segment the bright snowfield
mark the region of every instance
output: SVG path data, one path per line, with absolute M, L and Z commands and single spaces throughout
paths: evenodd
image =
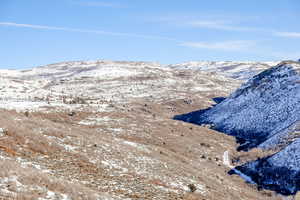
M 228 172 L 233 167 L 230 160 L 234 158 L 236 144 L 233 138 L 210 129 L 204 126 L 199 126 L 173 120 L 172 116 L 209 107 L 238 88 L 243 81 L 231 78 L 230 72 L 224 73 L 186 69 L 175 69 L 155 63 L 133 62 L 90 61 L 86 62 L 66 62 L 25 70 L 0 70 L 0 154 L 0 197 L 4 199 L 75 199 L 93 199 L 97 200 L 116 199 L 173 200 L 210 199 L 214 200 L 225 199 L 239 199 L 252 200 L 279 199 L 272 191 L 259 191 L 246 183 L 238 175 L 229 176 Z M 260 71 L 269 66 L 255 63 L 252 68 Z M 289 130 L 297 130 L 295 123 L 290 125 Z M 236 170 L 245 178 L 246 174 Z M 280 135 L 287 135 L 282 130 Z M 287 82 L 292 77 L 287 76 Z M 289 85 L 288 89 L 294 90 Z M 240 71 L 246 71 L 245 67 Z
M 208 124 L 216 130 L 235 136 L 242 142 L 240 149 L 249 149 L 255 147 L 276 151 L 277 153 L 265 158 L 249 163 L 237 168 L 240 171 L 251 177 L 257 183 L 261 186 L 278 191 L 283 194 L 294 194 L 299 190 L 300 172 L 299 126 L 300 114 L 300 64 L 297 62 L 285 62 L 262 72 L 252 78 L 245 83 L 225 100 L 211 108 L 203 111 L 175 117 L 175 118 L 199 124 Z

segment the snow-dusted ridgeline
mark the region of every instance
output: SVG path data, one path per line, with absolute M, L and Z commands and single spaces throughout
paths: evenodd
M 43 110 L 51 108 L 68 109 L 84 109 L 85 105 L 79 102 L 83 99 L 89 107 L 96 111 L 102 111 L 108 108 L 112 102 L 121 102 L 130 101 L 135 98 L 152 98 L 158 101 L 168 98 L 173 99 L 180 98 L 182 94 L 187 92 L 182 89 L 187 82 L 186 78 L 190 84 L 190 91 L 209 92 L 222 91 L 227 92 L 238 86 L 240 82 L 220 75 L 207 72 L 190 73 L 164 67 L 157 63 L 112 61 L 100 61 L 88 61 L 66 62 L 48 65 L 25 70 L 0 70 L 0 108 L 21 110 L 20 111 L 28 110 L 32 111 Z M 172 91 L 178 91 L 176 94 Z
M 267 69 L 278 64 L 279 63 L 278 61 L 264 62 L 241 61 L 240 62 L 234 61 L 233 61 L 190 61 L 190 62 L 168 65 L 168 67 L 175 69 L 195 70 L 200 71 L 216 72 L 232 78 L 243 80 L 246 80 L 257 74 L 262 71 Z

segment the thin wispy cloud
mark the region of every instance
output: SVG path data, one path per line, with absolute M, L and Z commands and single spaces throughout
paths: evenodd
M 294 38 L 300 38 L 300 32 L 275 32 L 274 35 L 281 37 Z
M 222 20 L 216 17 L 212 16 L 208 18 L 203 17 L 202 19 L 186 16 L 180 17 L 159 17 L 154 19 L 153 21 L 168 24 L 175 26 L 184 27 L 182 28 L 190 27 L 207 30 L 213 30 L 233 32 L 257 33 L 258 33 L 275 37 L 298 38 L 300 38 L 300 32 L 280 32 L 273 28 L 260 27 L 247 25 L 248 19 L 239 19 L 237 20 L 233 18 L 226 18 Z
M 73 4 L 84 6 L 94 7 L 98 7 L 115 8 L 122 8 L 126 7 L 126 6 L 120 3 L 113 2 L 107 1 L 93 1 L 77 0 L 71 0 L 69 1 Z
M 168 40 L 171 41 L 178 41 L 178 40 L 173 38 L 161 36 L 153 35 L 146 35 L 130 33 L 116 32 L 115 32 L 100 30 L 81 29 L 64 27 L 47 26 L 43 25 L 25 24 L 10 22 L 0 22 L 0 26 L 5 26 L 14 27 L 25 28 L 36 29 L 45 30 L 49 30 L 64 31 L 69 32 L 88 33 L 102 35 L 114 36 L 125 37 L 129 37 L 145 39 Z
M 199 21 L 186 22 L 191 26 L 201 28 L 212 29 L 226 31 L 231 31 L 250 32 L 258 32 L 267 33 L 273 36 L 291 38 L 300 38 L 300 32 L 282 32 L 274 31 L 273 29 L 269 29 L 254 27 L 249 27 L 243 26 L 233 25 L 234 23 L 232 22 L 216 20 L 197 20 Z
M 174 41 L 177 45 L 182 46 L 194 48 L 205 49 L 215 50 L 232 51 L 243 51 L 248 50 L 256 45 L 254 41 L 246 41 L 240 40 L 232 41 L 210 42 L 189 42 L 176 39 L 171 37 L 167 37 L 154 35 L 145 35 L 130 33 L 114 32 L 99 30 L 81 29 L 64 27 L 48 26 L 43 25 L 25 24 L 10 22 L 0 22 L 0 26 L 16 27 L 21 28 L 26 28 L 42 30 L 64 31 L 69 32 L 85 33 L 103 35 L 122 37 L 128 37 L 146 39 L 157 40 Z
M 218 50 L 227 51 L 244 51 L 248 50 L 252 48 L 256 45 L 256 42 L 253 41 L 249 41 L 237 40 L 235 41 L 230 41 L 212 42 L 187 42 L 181 43 L 181 46 L 197 48 L 202 49 Z
M 220 30 L 227 31 L 258 31 L 258 29 L 254 27 L 245 27 L 237 25 L 235 25 L 232 23 L 227 21 L 213 20 L 198 20 L 194 21 L 186 22 L 187 24 L 188 25 L 199 28 L 203 28 Z
M 264 31 L 264 29 L 256 27 L 248 26 L 244 25 L 248 19 L 244 21 L 240 19 L 240 20 L 237 21 L 236 19 L 228 17 L 223 19 L 211 16 L 212 17 L 206 17 L 198 18 L 186 16 L 182 16 L 180 17 L 159 17 L 154 19 L 154 21 L 165 23 L 177 26 L 186 27 L 191 27 L 205 29 L 209 29 L 227 31 L 252 32 L 250 31 Z

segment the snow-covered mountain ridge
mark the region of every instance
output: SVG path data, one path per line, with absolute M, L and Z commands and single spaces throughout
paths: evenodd
M 168 65 L 168 67 L 176 69 L 182 69 L 199 71 L 203 71 L 216 72 L 232 78 L 243 80 L 246 80 L 257 74 L 262 71 L 267 69 L 280 63 L 277 61 L 264 62 L 242 61 L 190 61 L 190 62 Z
M 188 84 L 186 80 L 187 77 L 195 81 L 190 85 L 189 90 L 203 92 L 223 90 L 226 91 L 231 90 L 241 82 L 220 75 L 207 72 L 192 73 L 188 71 L 177 70 L 164 67 L 157 63 L 115 61 L 103 61 L 88 61 L 66 62 L 48 65 L 25 70 L 0 70 L 0 107 L 23 110 L 25 109 L 34 110 L 45 107 L 59 107 L 63 108 L 70 107 L 74 107 L 79 105 L 68 105 L 62 104 L 63 100 L 69 102 L 77 98 L 84 98 L 92 105 L 99 107 L 99 101 L 103 105 L 110 102 L 130 101 L 130 99 L 148 97 L 160 99 L 167 98 L 179 98 L 182 90 L 182 85 L 174 83 L 179 82 Z M 178 91 L 178 94 L 173 93 L 174 89 Z
M 31 69 L 23 70 L 0 70 L 0 76 L 21 77 L 24 79 L 34 79 L 32 78 L 48 79 L 52 80 L 57 79 L 83 77 L 90 77 L 107 78 L 107 77 L 111 78 L 134 75 L 147 66 L 154 68 L 160 67 L 160 64 L 156 63 L 138 62 L 113 61 L 98 60 L 100 61 L 82 61 L 64 62 L 37 67 Z

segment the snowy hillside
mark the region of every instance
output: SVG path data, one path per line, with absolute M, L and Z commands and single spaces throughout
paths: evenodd
M 249 176 L 260 186 L 265 188 L 274 190 L 282 194 L 288 195 L 295 194 L 300 190 L 300 142 L 299 128 L 298 130 L 297 137 L 277 153 L 268 157 L 247 163 L 236 168 L 241 171 L 245 174 Z
M 295 194 L 300 188 L 299 180 L 300 168 L 300 136 L 299 132 L 300 110 L 300 62 L 284 62 L 275 66 L 256 75 L 245 83 L 227 98 L 220 103 L 209 109 L 176 116 L 175 119 L 181 120 L 198 124 L 208 124 L 214 129 L 234 136 L 242 143 L 239 149 L 249 149 L 254 147 L 258 147 L 267 150 L 273 150 L 276 154 L 251 162 L 247 163 L 237 169 L 252 178 L 258 185 L 266 188 L 275 190 L 283 194 Z
M 261 73 L 255 76 L 245 83 L 225 100 L 219 104 L 199 116 L 194 116 L 193 122 L 201 124 L 203 123 L 212 124 L 216 130 L 230 134 L 242 139 L 251 141 L 251 144 L 255 146 L 262 143 L 267 138 L 272 136 L 295 122 L 299 120 L 300 106 L 299 102 L 300 98 L 299 73 L 300 67 L 298 63 L 289 63 L 285 64 L 280 64 Z
M 179 98 L 186 92 L 181 85 L 190 84 L 188 90 L 203 93 L 210 91 L 230 91 L 239 85 L 239 81 L 235 81 L 229 78 L 207 72 L 191 73 L 162 67 L 156 63 L 134 62 L 91 61 L 85 62 L 68 62 L 49 65 L 26 70 L 0 70 L 0 107 L 4 108 L 22 110 L 39 110 L 45 108 L 54 107 L 73 109 L 82 109 L 86 106 L 82 103 L 74 102 L 83 100 L 96 110 L 102 110 L 113 102 L 127 102 L 133 99 L 144 98 L 152 98 L 158 100 Z M 193 80 L 193 82 L 187 81 L 187 79 Z M 175 84 L 178 82 L 182 82 L 182 84 Z
M 190 61 L 192 62 L 180 63 L 181 64 L 168 65 L 168 67 L 175 69 L 181 69 L 192 70 L 201 71 L 216 72 L 232 78 L 243 80 L 246 80 L 262 71 L 274 66 L 278 64 L 280 62 L 253 62 L 247 61 L 243 62 L 223 61 Z

